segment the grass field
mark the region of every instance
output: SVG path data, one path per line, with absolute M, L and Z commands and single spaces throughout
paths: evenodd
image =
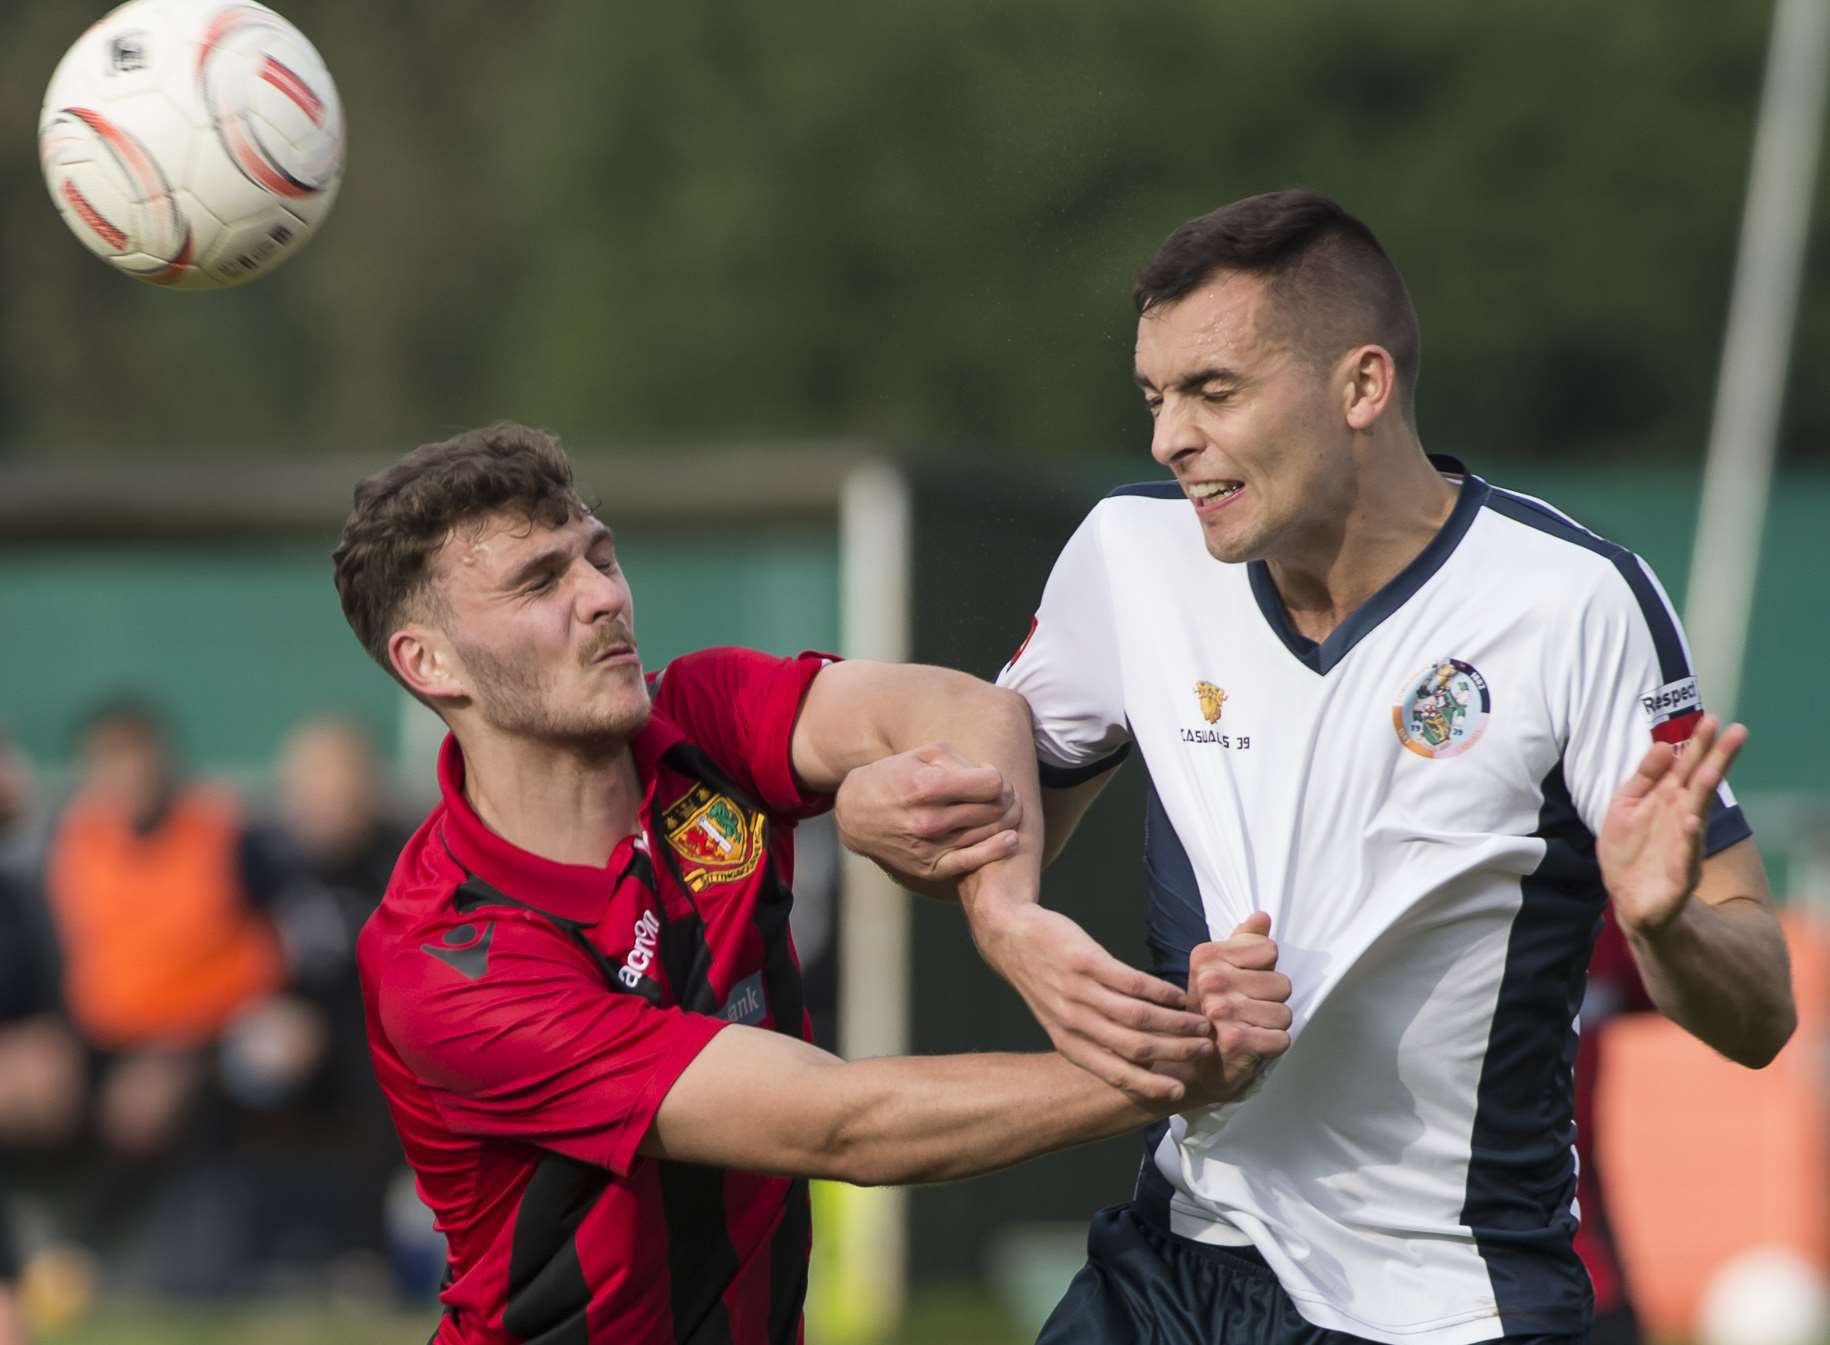
M 123 1303 L 105 1306 L 72 1327 L 40 1335 L 40 1345 L 423 1345 L 437 1319 L 429 1308 L 409 1312 L 370 1306 L 302 1302 L 183 1308 L 154 1303 Z M 970 1291 L 929 1293 L 916 1300 L 904 1330 L 884 1345 L 1025 1345 L 1030 1338 L 989 1301 Z M 811 1334 L 808 1345 L 823 1345 Z
M 64 1331 L 44 1333 L 41 1345 L 327 1345 L 423 1345 L 436 1321 L 436 1313 L 425 1309 L 407 1313 L 367 1307 L 332 1307 L 306 1303 L 284 1305 L 266 1304 L 232 1307 L 178 1308 L 156 1304 L 121 1304 L 102 1309 Z

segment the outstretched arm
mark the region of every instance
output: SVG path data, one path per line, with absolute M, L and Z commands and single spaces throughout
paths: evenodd
M 993 766 L 1010 788 L 1020 813 L 1008 853 L 989 859 L 956 882 L 972 933 L 986 961 L 1018 990 L 1061 1054 L 1104 1080 L 1145 1100 L 1176 1101 L 1184 1085 L 1151 1066 L 1202 1059 L 1211 1052 L 1207 1021 L 1185 1009 L 1182 989 L 1127 966 L 1107 953 L 1071 919 L 1038 905 L 1044 819 L 1029 710 L 1021 696 L 947 669 L 857 662 L 829 666 L 810 685 L 792 740 L 795 773 L 811 788 L 842 788 L 839 825 L 850 846 L 897 869 L 908 862 L 910 835 L 973 805 L 971 798 L 949 800 L 941 791 L 960 778 L 959 765 L 917 760 L 923 752 L 954 754 Z M 931 881 L 916 885 L 933 894 L 945 890 Z M 902 753 L 867 772 L 858 769 Z M 855 770 L 869 783 L 845 779 Z
M 1742 840 L 1707 858 L 1702 857 L 1704 823 L 1716 790 L 1748 735 L 1738 723 L 1720 734 L 1716 716 L 1705 716 L 1682 752 L 1656 743 L 1613 799 L 1597 840 L 1597 857 L 1618 918 L 1653 1001 L 1664 1014 L 1727 1057 L 1756 1069 L 1771 1062 L 1797 1025 L 1788 956 L 1759 855 L 1751 840 Z
M 846 1062 L 792 1036 L 734 1025 L 716 1035 L 676 1079 L 640 1148 L 653 1156 L 783 1175 L 838 1179 L 866 1186 L 954 1180 L 1001 1168 L 1053 1150 L 1129 1131 L 1170 1113 L 1173 1103 L 1142 1103 L 1053 1054 L 989 1054 L 886 1058 Z M 1238 1086 L 1211 1054 L 1196 1066 L 1178 1067 L 1191 1106 L 1222 1101 Z
M 738 1026 L 718 1034 L 680 1076 L 663 1102 L 641 1150 L 654 1156 L 774 1174 L 843 1180 L 863 1186 L 948 1181 L 994 1170 L 1054 1149 L 1119 1133 L 1147 1123 L 1158 1115 L 1052 1054 L 946 1056 L 845 1061 L 780 1033 Z

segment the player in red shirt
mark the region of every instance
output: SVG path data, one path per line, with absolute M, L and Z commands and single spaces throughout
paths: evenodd
M 1134 1001 L 1171 1082 L 1147 1105 L 1053 1054 L 841 1061 L 812 1046 L 788 924 L 794 822 L 824 807 L 849 771 L 933 741 L 945 725 L 960 753 L 1007 766 L 1016 793 L 1033 805 L 1036 787 L 1027 711 L 1009 694 L 947 671 L 707 649 L 645 678 L 635 643 L 632 602 L 610 531 L 578 499 L 566 458 L 547 435 L 505 424 L 425 447 L 362 484 L 335 558 L 338 592 L 353 630 L 374 658 L 451 727 L 438 767 L 442 799 L 408 844 L 357 949 L 374 1064 L 409 1160 L 450 1247 L 440 1345 L 538 1342 L 542 1345 L 776 1345 L 798 1341 L 810 1238 L 805 1177 L 892 1184 L 963 1177 L 1234 1094 L 1246 1071 L 1213 1048 L 1200 1015 Z M 1039 808 L 1009 814 L 992 778 L 976 860 L 998 855 L 967 882 L 994 881 L 1001 863 L 1037 867 Z M 1289 986 L 1270 972 L 1263 991 L 1273 1019 Z M 1268 1027 L 1254 1046 L 1274 1054 L 1284 1034 Z
M 1575 1069 L 1574 1111 L 1578 1162 L 1578 1204 L 1582 1216 L 1573 1244 L 1592 1280 L 1596 1305 L 1589 1345 L 1639 1345 L 1641 1334 L 1615 1238 L 1607 1200 L 1607 1181 L 1602 1172 L 1597 1141 L 1598 1081 L 1603 1065 L 1608 1023 L 1621 1015 L 1656 1011 L 1620 926 L 1609 911 L 1591 956 Z

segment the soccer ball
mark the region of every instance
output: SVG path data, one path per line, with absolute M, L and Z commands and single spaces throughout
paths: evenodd
M 1830 1288 L 1816 1266 L 1793 1248 L 1771 1244 L 1742 1252 L 1721 1268 L 1708 1283 L 1699 1311 L 1697 1335 L 1704 1345 L 1820 1345 L 1830 1324 Z
M 337 194 L 345 159 L 342 108 L 327 68 L 306 37 L 273 10 L 247 0 L 129 0 L 94 24 L 67 53 L 50 80 L 40 117 L 40 155 L 47 186 L 67 225 L 88 248 L 122 272 L 148 283 L 180 290 L 235 286 L 271 270 L 296 251 L 325 218 Z

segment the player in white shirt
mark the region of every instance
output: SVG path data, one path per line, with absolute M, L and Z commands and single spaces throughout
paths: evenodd
M 1150 1137 L 1135 1200 L 1096 1217 L 1087 1265 L 1043 1332 L 1040 1345 L 1280 1345 L 1354 1338 L 1421 1345 L 1584 1337 L 1591 1291 L 1570 1243 L 1575 1225 L 1571 1063 L 1589 951 L 1609 896 L 1659 1008 L 1726 1055 L 1756 1067 L 1773 1058 L 1795 1024 L 1787 960 L 1750 830 L 1721 780 L 1746 734 L 1704 715 L 1683 638 L 1663 592 L 1642 562 L 1540 502 L 1490 486 L 1452 460 L 1426 458 L 1415 428 L 1418 324 L 1400 276 L 1369 231 L 1327 198 L 1291 191 L 1241 201 L 1181 226 L 1141 274 L 1135 377 L 1155 422 L 1151 453 L 1174 480 L 1116 491 L 1096 506 L 1056 561 L 1030 637 L 999 680 L 1025 694 L 1033 711 L 1051 854 L 1126 753 L 1140 755 L 1149 778 L 1145 856 L 1152 972 L 1188 983 L 1241 1087 L 1233 1103 L 1179 1117 Z M 989 961 L 1020 989 L 1064 1051 L 1089 1053 L 1045 955 L 1006 933 L 1017 903 L 965 898 L 974 934 Z M 1128 1053 L 1147 1066 L 1155 1038 Z

